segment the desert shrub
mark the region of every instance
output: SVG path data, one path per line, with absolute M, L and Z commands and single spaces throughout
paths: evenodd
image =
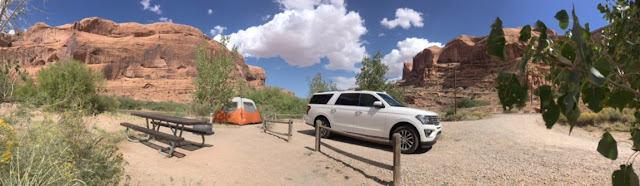
M 34 102 L 37 104 L 41 104 L 43 103 L 38 103 L 36 102 L 40 100 L 38 98 L 37 100 L 38 94 L 38 93 L 37 89 L 35 85 L 35 80 L 32 78 L 27 78 L 23 85 L 22 84 L 18 85 L 15 91 L 14 96 L 17 100 L 18 99 L 29 102 Z
M 484 106 L 490 105 L 490 103 L 488 101 L 478 100 L 466 98 L 462 98 L 462 99 L 457 100 L 457 107 L 460 108 L 468 108 Z
M 71 60 L 67 61 L 57 62 L 47 68 L 42 69 L 37 75 L 37 80 L 38 84 L 37 89 L 42 96 L 38 98 L 45 104 L 45 110 L 61 111 L 78 108 L 91 112 L 102 112 L 107 110 L 100 109 L 113 108 L 118 104 L 110 105 L 117 100 L 109 98 L 100 98 L 97 93 L 97 89 L 102 87 L 104 81 L 101 73 L 97 73 L 81 62 Z
M 578 118 L 576 125 L 579 126 L 581 126 L 594 125 L 598 114 L 591 112 L 582 112 Z
M 185 112 L 189 110 L 189 105 L 185 103 L 167 102 L 161 102 L 149 101 L 137 100 L 130 98 L 120 96 L 116 98 L 120 104 L 119 108 L 129 110 L 142 110 L 142 109 L 159 111 L 180 112 Z
M 486 118 L 492 115 L 490 113 L 479 110 L 471 111 L 473 110 L 468 110 L 458 109 L 457 113 L 454 113 L 454 108 L 446 108 L 443 113 L 440 113 L 441 120 L 444 121 L 461 121 L 474 120 L 478 120 Z
M 264 110 L 259 110 L 263 116 L 268 114 L 264 112 L 271 112 L 281 114 L 303 114 L 306 110 L 308 100 L 296 97 L 296 96 L 285 93 L 281 89 L 273 87 L 267 87 L 257 90 L 253 89 L 242 92 L 242 96 L 253 100 L 259 108 L 262 107 Z
M 0 151 L 4 147 L 14 147 L 8 154 L 9 158 L 0 163 L 0 185 L 75 185 L 79 184 L 86 185 L 118 185 L 124 172 L 123 167 L 125 162 L 121 155 L 117 153 L 116 143 L 122 138 L 121 134 L 107 133 L 100 131 L 91 131 L 82 120 L 83 112 L 64 112 L 58 122 L 47 120 L 41 122 L 31 123 L 29 127 L 21 127 L 17 130 L 12 130 L 15 136 L 13 141 L 0 141 Z

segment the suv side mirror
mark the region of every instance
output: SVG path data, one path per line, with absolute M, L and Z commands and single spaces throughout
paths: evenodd
M 381 101 L 375 101 L 373 104 L 374 107 L 379 108 L 384 108 L 385 107 L 382 103 Z

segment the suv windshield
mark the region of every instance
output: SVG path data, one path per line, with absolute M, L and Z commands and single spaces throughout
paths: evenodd
M 380 97 L 386 101 L 390 106 L 399 107 L 404 107 L 403 105 L 390 96 L 386 94 L 381 93 L 377 93 Z

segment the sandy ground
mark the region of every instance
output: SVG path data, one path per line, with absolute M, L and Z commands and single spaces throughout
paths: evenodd
M 118 144 L 120 152 L 128 163 L 125 167 L 126 175 L 121 184 L 133 185 L 388 185 L 392 184 L 392 172 L 366 162 L 390 165 L 392 161 L 391 147 L 378 145 L 340 136 L 324 139 L 321 153 L 313 151 L 314 143 L 313 128 L 296 119 L 294 126 L 292 142 L 286 142 L 286 137 L 262 132 L 259 125 L 236 126 L 230 125 L 214 125 L 215 135 L 205 137 L 208 147 L 196 149 L 187 147 L 177 149 L 179 157 L 166 158 L 158 153 L 156 149 L 141 143 L 134 143 L 124 140 Z M 433 148 L 419 153 L 402 155 L 403 183 L 408 185 L 611 185 L 611 173 L 628 159 L 632 152 L 627 133 L 613 133 L 618 143 L 619 155 L 618 160 L 612 161 L 601 156 L 596 150 L 601 131 L 591 132 L 576 128 L 570 136 L 568 126 L 557 126 L 550 130 L 546 130 L 540 114 L 498 114 L 486 120 L 455 122 L 443 122 L 443 137 Z M 102 114 L 95 117 L 87 117 L 87 122 L 108 131 L 124 132 L 119 123 L 124 121 L 142 125 L 145 120 L 126 114 Z M 199 141 L 200 137 L 186 132 L 183 137 L 191 141 Z M 283 132 L 287 131 L 286 125 L 278 124 L 274 130 Z M 150 141 L 154 145 L 167 146 L 160 141 Z M 3 106 L 0 114 L 13 110 Z M 35 119 L 44 117 L 36 114 Z M 637 166 L 634 171 L 640 172 Z
M 259 125 L 237 126 L 215 125 L 214 130 L 216 134 L 205 139 L 211 146 L 194 150 L 178 149 L 185 156 L 181 158 L 167 158 L 158 154 L 156 150 L 142 144 L 123 141 L 119 145 L 128 164 L 125 168 L 130 179 L 126 180 L 132 185 L 319 185 L 388 185 L 392 183 L 392 172 L 363 162 L 372 161 L 389 165 L 393 162 L 390 147 L 378 145 L 339 136 L 322 141 L 328 145 L 322 147 L 322 153 L 314 152 L 313 128 L 298 120 L 294 124 L 294 134 L 291 142 L 287 142 L 284 137 L 263 133 Z M 570 135 L 566 126 L 558 126 L 552 130 L 547 130 L 539 115 L 505 115 L 499 114 L 487 120 L 443 123 L 443 137 L 431 150 L 415 154 L 402 155 L 403 183 L 411 185 L 609 185 L 611 173 L 628 158 L 632 151 L 629 144 L 619 144 L 620 157 L 617 161 L 608 160 L 597 153 L 596 149 L 600 132 L 590 133 L 578 128 Z M 185 137 L 192 141 L 199 141 L 199 136 L 186 133 Z M 287 131 L 286 125 L 277 125 L 276 131 Z M 142 121 L 134 117 L 124 117 L 142 125 Z M 105 127 L 119 130 L 119 126 Z M 619 141 L 626 134 L 618 134 Z M 154 144 L 165 145 L 155 140 Z

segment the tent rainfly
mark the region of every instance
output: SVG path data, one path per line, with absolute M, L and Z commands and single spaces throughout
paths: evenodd
M 262 120 L 254 102 L 251 99 L 238 97 L 234 97 L 231 101 L 231 106 L 220 108 L 216 113 L 214 119 L 213 117 L 213 122 L 232 123 L 240 125 L 250 124 L 255 123 L 262 123 Z

